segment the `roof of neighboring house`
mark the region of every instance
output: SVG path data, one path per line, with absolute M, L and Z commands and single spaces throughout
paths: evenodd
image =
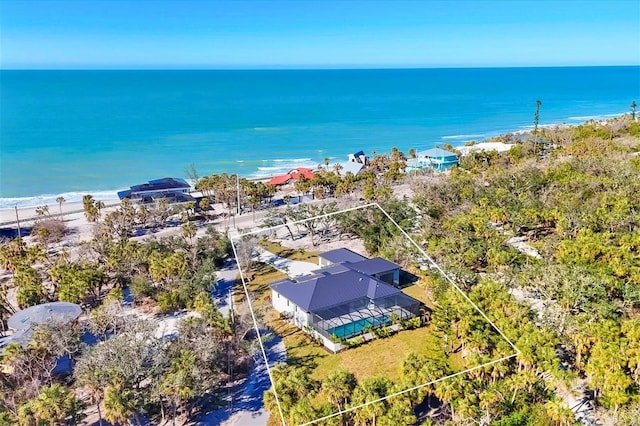
M 190 186 L 184 179 L 167 177 L 168 178 L 155 179 L 143 184 L 135 185 L 131 186 L 130 189 L 118 192 L 118 195 L 120 199 L 126 198 L 142 192 L 157 191 L 159 192 L 164 191 L 180 190 L 189 189 Z
M 367 259 L 367 258 L 346 248 L 340 248 L 332 250 L 319 254 L 318 256 L 327 260 L 333 263 L 341 263 L 348 262 L 353 263 L 362 261 Z
M 363 273 L 368 275 L 372 275 L 390 271 L 395 270 L 400 268 L 400 266 L 392 262 L 380 257 L 368 259 L 358 262 L 353 263 L 349 263 L 345 265 L 355 270 Z
M 46 323 L 51 321 L 65 324 L 76 320 L 82 313 L 82 308 L 76 304 L 65 302 L 51 302 L 30 307 L 17 312 L 7 319 L 8 328 L 14 330 L 14 333 L 0 339 L 0 350 L 10 344 L 17 344 L 23 347 L 27 346 L 33 337 L 35 326 Z
M 365 156 L 365 153 L 361 150 L 359 151 L 352 154 L 352 155 L 357 158 L 361 156 Z
M 283 185 L 289 182 L 292 178 L 289 174 L 285 175 L 276 176 L 271 179 L 264 184 L 268 185 Z
M 417 152 L 417 157 L 457 157 L 456 153 L 439 148 L 436 148 L 438 147 L 426 150 Z
M 65 302 L 51 302 L 30 307 L 17 312 L 7 319 L 7 324 L 10 329 L 19 330 L 27 330 L 36 325 L 45 323 L 50 321 L 65 322 L 71 322 L 78 318 L 82 313 L 82 308 L 76 304 Z
M 325 309 L 351 301 L 366 297 L 373 300 L 400 293 L 400 290 L 379 280 L 349 269 L 341 273 L 317 276 L 298 283 L 288 280 L 274 283 L 269 287 L 307 312 L 313 312 Z
M 349 162 L 340 163 L 342 167 L 341 174 L 345 175 L 347 172 L 351 172 L 354 175 L 356 175 L 365 167 L 363 163 L 353 162 L 349 161 Z
M 314 174 L 312 170 L 308 168 L 304 168 L 300 167 L 300 168 L 293 169 L 288 172 L 288 174 L 293 176 L 296 175 L 303 175 L 307 178 L 309 179 L 313 178 Z
M 264 184 L 269 185 L 282 185 L 287 183 L 291 180 L 296 180 L 303 176 L 307 179 L 312 179 L 314 175 L 313 171 L 308 168 L 304 168 L 300 167 L 295 169 L 290 170 L 287 174 L 276 176 L 271 179 Z

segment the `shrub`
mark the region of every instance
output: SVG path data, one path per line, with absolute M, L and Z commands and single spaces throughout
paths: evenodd
M 420 317 L 413 317 L 415 318 L 408 319 L 401 322 L 401 326 L 405 329 L 408 330 L 418 328 L 422 325 L 422 321 L 421 321 Z
M 356 347 L 361 345 L 364 343 L 364 339 L 360 336 L 357 337 L 349 341 L 349 347 Z
M 124 295 L 122 289 L 118 288 L 112 288 L 105 297 L 105 301 L 121 301 L 124 299 Z
M 163 291 L 158 295 L 157 300 L 157 305 L 160 313 L 163 314 L 176 311 L 183 307 L 178 293 L 175 291 Z
M 47 218 L 45 219 L 37 220 L 34 225 L 32 231 L 40 243 L 47 244 L 59 242 L 64 236 L 66 232 L 66 224 L 59 218 Z
M 142 275 L 137 275 L 132 278 L 130 285 L 130 289 L 131 293 L 136 300 L 146 298 L 144 297 L 149 297 L 153 298 L 158 290 L 153 286 L 152 282 Z
M 383 326 L 385 327 L 381 327 L 374 330 L 374 334 L 379 338 L 385 338 L 390 336 L 394 333 L 393 332 L 388 326 Z

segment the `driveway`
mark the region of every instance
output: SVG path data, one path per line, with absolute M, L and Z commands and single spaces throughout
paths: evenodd
M 200 426 L 210 425 L 239 426 L 266 426 L 269 414 L 263 407 L 263 394 L 271 387 L 271 383 L 263 355 L 260 350 L 255 356 L 252 368 L 247 378 L 241 383 L 234 387 L 230 396 L 225 399 L 228 407 L 203 413 L 193 424 Z M 228 316 L 231 291 L 238 274 L 238 268 L 235 260 L 229 260 L 217 273 L 218 282 L 213 295 L 217 306 L 223 315 Z M 266 355 L 270 366 L 286 361 L 286 350 L 284 344 L 278 336 L 265 330 L 261 330 Z
M 231 301 L 232 289 L 237 277 L 239 273 L 237 265 L 234 259 L 228 259 L 221 269 L 216 272 L 217 283 L 213 291 L 213 295 L 216 306 L 222 314 L 226 317 L 228 316 Z

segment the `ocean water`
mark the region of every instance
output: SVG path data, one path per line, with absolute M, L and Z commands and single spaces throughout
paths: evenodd
M 591 118 L 604 118 L 626 113 L 632 100 L 640 101 L 640 67 L 617 67 L 349 70 L 155 71 L 0 71 L 0 208 L 51 203 L 60 193 L 71 202 L 90 192 L 98 198 L 113 198 L 115 191 L 151 179 L 169 176 L 184 177 L 186 167 L 193 163 L 201 175 L 223 172 L 236 173 L 246 177 L 262 177 L 278 174 L 296 166 L 316 167 L 326 157 L 339 162 L 351 151 L 387 152 L 394 146 L 405 152 L 412 148 L 418 150 L 448 143 L 455 145 L 533 126 L 536 99 L 541 101 L 540 124 L 578 123 Z

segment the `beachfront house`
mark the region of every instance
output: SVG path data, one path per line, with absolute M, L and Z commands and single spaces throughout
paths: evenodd
M 347 162 L 341 163 L 341 167 L 340 174 L 343 175 L 347 175 L 345 174 L 350 173 L 355 176 L 365 169 L 365 165 L 364 163 L 348 161 Z
M 362 150 L 359 151 L 348 155 L 348 158 L 349 162 L 358 163 L 366 165 L 368 162 L 368 158 Z
M 119 191 L 117 196 L 121 199 L 128 199 L 137 200 L 145 202 L 149 202 L 155 199 L 164 198 L 178 202 L 195 201 L 188 193 L 191 187 L 184 179 L 167 177 L 150 181 L 146 183 L 132 186 L 127 190 Z
M 308 168 L 301 168 L 292 169 L 287 173 L 283 175 L 275 176 L 265 183 L 265 185 L 278 186 L 282 186 L 290 184 L 303 177 L 307 179 L 312 179 L 314 175 L 313 171 Z
M 427 150 L 416 152 L 416 158 L 414 158 L 407 160 L 407 172 L 415 170 L 429 169 L 441 171 L 447 170 L 458 164 L 458 158 L 456 153 L 438 148 L 438 147 Z
M 271 284 L 271 298 L 274 309 L 288 317 L 299 327 L 321 339 L 325 347 L 334 352 L 338 351 L 343 347 L 339 341 L 361 335 L 373 329 L 390 325 L 393 317 L 403 321 L 419 315 L 421 306 L 420 302 L 405 294 L 398 288 L 374 276 L 382 271 L 387 273 L 391 271 L 391 282 L 398 266 L 381 258 L 369 259 L 345 249 L 339 249 L 321 254 L 320 265 L 326 265 L 310 276 L 306 276 L 299 281 L 288 279 Z M 376 274 L 366 273 L 367 270 L 376 272 Z M 394 265 L 396 269 L 387 269 Z
M 348 154 L 348 161 L 339 163 L 340 167 L 340 172 L 338 173 L 344 176 L 348 173 L 355 175 L 353 176 L 357 175 L 364 170 L 369 163 L 369 159 L 362 150 L 354 153 Z

